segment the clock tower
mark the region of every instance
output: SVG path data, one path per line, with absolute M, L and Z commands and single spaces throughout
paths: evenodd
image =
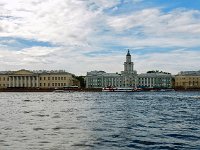
M 132 73 L 134 71 L 133 66 L 134 68 L 134 64 L 135 63 L 131 62 L 131 56 L 129 50 L 128 51 L 126 57 L 126 62 L 124 62 L 124 73 Z

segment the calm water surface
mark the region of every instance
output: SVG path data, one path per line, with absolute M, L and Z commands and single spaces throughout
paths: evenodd
M 122 93 L 93 93 L 76 92 L 72 93 L 0 93 L 0 150 L 88 150 L 112 150 L 147 149 L 183 149 L 187 150 L 194 149 L 200 149 L 200 92 L 170 92 Z

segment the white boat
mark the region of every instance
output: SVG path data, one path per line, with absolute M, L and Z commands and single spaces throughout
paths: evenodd
M 66 91 L 62 90 L 54 90 L 53 92 L 58 93 L 62 93 Z
M 110 87 L 105 87 L 107 88 L 102 88 L 102 92 L 130 92 L 141 91 L 139 90 L 138 90 L 134 88 L 123 88 L 119 87 L 121 88 L 117 87 L 114 88 Z

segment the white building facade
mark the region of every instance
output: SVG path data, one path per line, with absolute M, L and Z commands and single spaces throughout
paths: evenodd
M 173 76 L 171 74 L 167 73 L 164 73 L 156 72 L 154 73 L 147 73 L 139 74 L 138 77 L 138 81 L 137 86 L 140 88 L 172 88 L 172 82 Z

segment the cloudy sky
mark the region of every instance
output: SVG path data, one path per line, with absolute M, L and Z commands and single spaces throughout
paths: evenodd
M 200 70 L 200 0 L 0 0 L 0 70 L 16 70 L 20 69 L 43 70 L 63 69 L 69 72 L 79 75 L 85 75 L 87 71 L 98 70 L 103 70 L 107 72 L 120 72 L 123 68 L 123 64 L 128 48 L 130 51 L 135 64 L 135 68 L 140 74 L 149 70 L 160 70 L 170 72 L 174 74 L 186 70 Z

